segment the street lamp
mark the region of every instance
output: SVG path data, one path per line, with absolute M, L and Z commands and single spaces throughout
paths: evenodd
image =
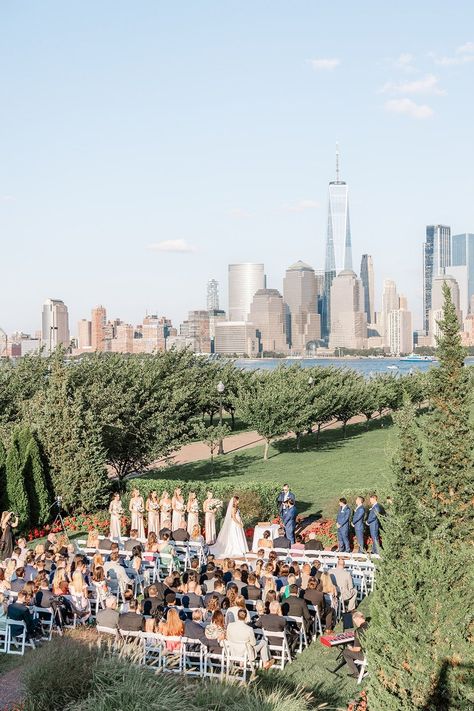
M 225 386 L 223 382 L 219 381 L 217 385 L 217 391 L 219 395 L 219 422 L 222 428 L 223 422 L 223 394 L 225 390 Z M 223 439 L 221 438 L 219 442 L 218 454 L 224 454 Z
M 308 384 L 310 387 L 314 384 L 314 380 L 313 377 L 310 376 L 308 380 Z

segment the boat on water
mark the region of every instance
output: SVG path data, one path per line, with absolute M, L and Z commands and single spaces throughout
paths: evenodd
M 437 360 L 434 356 L 428 355 L 422 355 L 413 353 L 411 354 L 400 358 L 401 361 L 408 362 L 434 362 Z

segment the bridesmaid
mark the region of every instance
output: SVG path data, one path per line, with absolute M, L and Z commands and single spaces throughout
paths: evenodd
M 167 523 L 171 521 L 172 511 L 172 501 L 170 498 L 168 491 L 164 491 L 160 500 L 161 522 L 161 529 L 164 528 Z
M 110 520 L 110 529 L 109 536 L 110 540 L 114 541 L 121 538 L 121 517 L 124 512 L 121 502 L 119 493 L 115 493 L 111 501 L 109 506 Z
M 203 510 L 205 514 L 205 538 L 206 544 L 211 545 L 215 543 L 216 537 L 216 514 L 214 509 L 212 509 L 211 503 L 213 500 L 213 494 L 211 491 L 207 491 L 207 496 L 203 504 Z
M 173 495 L 172 502 L 172 531 L 177 530 L 182 524 L 185 520 L 185 510 L 184 499 L 181 492 L 181 488 L 176 488 Z
M 159 515 L 160 503 L 157 494 L 158 493 L 154 490 L 149 493 L 147 498 L 145 507 L 148 514 L 148 534 L 153 533 L 158 534 L 160 529 L 160 513 Z
M 188 518 L 187 525 L 187 529 L 189 536 L 191 536 L 196 525 L 199 527 L 199 503 L 196 496 L 196 492 L 190 492 L 188 499 L 187 508 Z
M 140 541 L 145 539 L 144 522 L 144 501 L 138 489 L 132 489 L 129 507 L 129 511 L 131 512 L 131 530 L 136 529 L 137 531 L 137 537 Z

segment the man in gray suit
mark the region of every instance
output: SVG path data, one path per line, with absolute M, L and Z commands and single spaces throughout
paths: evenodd
M 330 572 L 330 574 L 332 581 L 336 586 L 339 594 L 342 600 L 346 605 L 348 611 L 352 611 L 355 609 L 357 592 L 354 586 L 351 574 L 344 566 L 344 559 L 340 558 L 337 563 L 337 567 Z

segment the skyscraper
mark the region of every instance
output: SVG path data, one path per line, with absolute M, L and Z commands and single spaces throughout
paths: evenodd
M 336 151 L 336 179 L 329 183 L 328 214 L 328 220 L 325 261 L 325 288 L 322 313 L 323 329 L 323 335 L 327 338 L 331 321 L 330 308 L 331 285 L 334 278 L 343 270 L 352 270 L 352 254 L 351 235 L 349 214 L 348 187 L 345 181 L 340 180 L 339 159 L 339 151 L 337 146 Z
M 215 311 L 219 310 L 219 286 L 218 282 L 214 279 L 209 279 L 207 283 L 207 311 Z
M 430 225 L 426 227 L 426 240 L 423 244 L 423 307 L 424 329 L 427 334 L 430 328 L 429 317 L 429 312 L 432 307 L 432 284 L 434 278 L 445 273 L 445 269 L 451 265 L 451 230 L 449 226 L 439 225 Z
M 305 354 L 308 343 L 321 339 L 320 326 L 320 316 L 317 311 L 318 295 L 317 291 L 318 287 L 314 269 L 303 261 L 298 261 L 287 269 L 283 282 L 283 297 L 285 305 L 287 321 L 286 325 L 287 337 L 291 352 L 297 354 Z
M 455 267 L 462 266 L 467 267 L 467 299 L 469 304 L 474 292 L 474 234 L 470 233 L 452 235 L 452 258 L 451 265 Z M 467 317 L 467 309 L 463 316 Z
M 48 352 L 52 352 L 58 345 L 70 346 L 70 335 L 69 328 L 68 311 L 67 307 L 62 300 L 48 299 L 43 303 L 42 316 L 42 342 Z
M 254 327 L 260 340 L 260 350 L 264 352 L 286 353 L 288 348 L 287 343 L 285 319 L 285 310 L 282 296 L 278 290 L 274 289 L 260 289 L 254 295 L 250 310 L 250 320 Z
M 364 311 L 362 283 L 352 270 L 342 270 L 333 281 L 331 288 L 331 319 L 329 348 L 333 350 L 337 348 L 362 349 L 367 348 L 367 319 Z
M 91 345 L 93 351 L 105 351 L 105 332 L 104 330 L 106 325 L 106 309 L 100 305 L 91 310 Z
M 78 348 L 82 351 L 91 349 L 91 322 L 87 319 L 81 319 L 78 323 Z
M 230 264 L 228 267 L 229 311 L 229 321 L 247 321 L 250 308 L 255 293 L 260 289 L 265 289 L 265 284 L 264 265 L 261 263 L 240 263 L 238 264 Z
M 399 299 L 396 284 L 393 280 L 384 280 L 383 286 L 382 301 L 381 324 L 381 333 L 383 346 L 390 347 L 389 321 L 389 315 L 391 311 L 399 309 Z
M 371 255 L 365 254 L 361 257 L 360 277 L 362 282 L 364 293 L 364 310 L 369 324 L 375 324 L 375 303 L 374 278 L 373 259 Z

